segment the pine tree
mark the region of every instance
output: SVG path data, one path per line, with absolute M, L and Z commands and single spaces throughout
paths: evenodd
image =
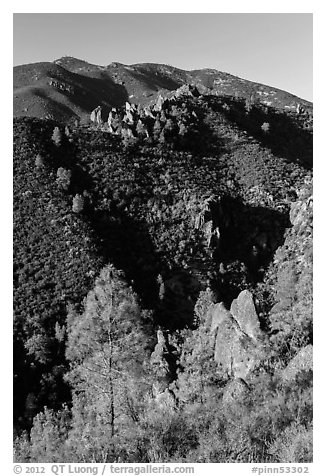
M 153 128 L 153 135 L 154 139 L 158 139 L 160 137 L 162 126 L 161 128 L 161 124 L 158 118 L 155 121 Z
M 69 186 L 70 186 L 71 176 L 72 175 L 71 171 L 62 167 L 59 167 L 57 171 L 57 176 L 56 183 L 64 190 L 68 190 Z
M 53 133 L 51 138 L 54 144 L 58 147 L 61 145 L 62 139 L 62 135 L 60 130 L 59 127 L 55 127 L 53 131 Z
M 65 443 L 67 439 L 70 426 L 70 412 L 65 405 L 63 408 L 56 412 L 45 407 L 43 411 L 38 414 L 34 419 L 29 440 L 24 434 L 15 440 L 15 454 L 17 462 L 25 462 L 46 463 L 63 461 L 67 461 L 67 447 Z
M 71 369 L 67 378 L 75 390 L 73 413 L 73 431 L 71 437 L 74 441 L 91 438 L 94 442 L 93 451 L 97 446 L 97 460 L 101 460 L 106 453 L 110 459 L 119 452 L 121 437 L 126 442 L 132 435 L 132 425 L 136 423 L 143 399 L 140 395 L 149 390 L 149 383 L 146 378 L 143 364 L 146 354 L 148 339 L 142 328 L 142 314 L 135 297 L 130 288 L 123 281 L 122 273 L 107 265 L 102 271 L 95 284 L 94 290 L 89 293 L 86 300 L 84 313 L 80 316 L 71 312 L 68 318 L 68 330 L 67 357 L 71 364 Z
M 44 167 L 45 163 L 44 164 L 44 160 L 41 154 L 37 154 L 36 158 L 35 159 L 35 166 L 40 169 Z
M 268 122 L 264 122 L 261 127 L 262 131 L 266 134 L 270 131 L 270 124 Z
M 72 209 L 74 213 L 80 213 L 83 211 L 84 207 L 84 199 L 81 195 L 77 194 L 76 194 L 73 199 Z
M 142 121 L 140 119 L 137 123 L 136 130 L 138 136 L 141 137 L 148 137 L 148 133 L 146 127 Z

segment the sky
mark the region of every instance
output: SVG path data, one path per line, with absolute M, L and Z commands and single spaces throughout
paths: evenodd
M 165 63 L 184 69 L 211 68 L 230 73 L 242 78 L 276 87 L 290 92 L 304 99 L 312 101 L 312 71 L 313 15 L 309 13 L 164 13 L 15 13 L 14 18 L 14 52 L 13 61 L 15 65 L 44 61 L 52 61 L 66 55 L 82 59 L 94 64 L 105 65 L 115 61 L 127 64 L 146 62 Z

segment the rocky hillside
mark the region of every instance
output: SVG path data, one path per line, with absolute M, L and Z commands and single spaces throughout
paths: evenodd
M 97 106 L 121 106 L 126 101 L 137 104 L 146 105 L 156 101 L 159 94 L 165 96 L 185 84 L 191 84 L 197 86 L 201 94 L 215 94 L 220 96 L 241 98 L 290 113 L 300 113 L 311 117 L 312 109 L 312 104 L 289 93 L 263 85 L 245 80 L 213 69 L 186 71 L 170 66 L 151 63 L 125 65 L 115 62 L 105 66 L 92 65 L 84 61 L 69 57 L 63 57 L 51 63 L 39 63 L 16 66 L 14 70 L 14 115 L 54 119 L 60 121 L 89 114 Z
M 297 103 L 288 93 L 277 93 L 271 105 L 248 94 L 246 82 L 218 72 L 204 71 L 187 72 L 166 66 L 113 64 L 102 68 L 72 58 L 64 58 L 53 63 L 44 63 L 20 68 L 15 85 L 30 98 L 31 78 L 52 97 L 60 121 L 35 117 L 19 117 L 14 119 L 15 227 L 15 449 L 17 461 L 33 462 L 83 461 L 164 462 L 311 462 L 312 402 L 312 183 L 312 125 L 310 104 Z

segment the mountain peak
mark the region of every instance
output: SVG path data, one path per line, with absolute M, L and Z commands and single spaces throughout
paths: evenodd
M 265 106 L 284 111 L 295 112 L 300 106 L 312 113 L 312 105 L 307 101 L 302 100 L 287 92 L 274 88 L 242 79 L 227 73 L 210 68 L 199 69 L 188 71 L 167 64 L 149 63 L 138 63 L 127 65 L 116 61 L 104 66 L 92 64 L 84 60 L 69 56 L 64 56 L 51 62 L 36 63 L 18 66 L 14 68 L 14 115 L 19 116 L 31 116 L 43 118 L 49 117 L 61 121 L 66 121 L 73 117 L 87 115 L 99 105 L 106 107 L 117 106 L 129 102 L 144 105 L 155 102 L 159 94 L 167 95 L 184 85 L 189 84 L 197 87 L 202 94 L 206 94 L 225 97 L 234 97 L 245 100 L 254 100 Z

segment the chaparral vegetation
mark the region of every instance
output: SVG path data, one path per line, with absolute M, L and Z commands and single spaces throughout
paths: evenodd
M 102 74 L 95 66 L 68 57 L 55 62 L 17 67 L 14 136 L 14 392 L 15 459 L 19 462 L 99 462 L 298 463 L 312 460 L 312 107 L 287 93 L 265 88 L 225 74 L 219 83 L 207 70 L 188 72 L 161 65 L 134 65 L 132 69 L 115 62 Z M 28 81 L 37 74 L 41 89 L 48 87 L 47 104 Z

